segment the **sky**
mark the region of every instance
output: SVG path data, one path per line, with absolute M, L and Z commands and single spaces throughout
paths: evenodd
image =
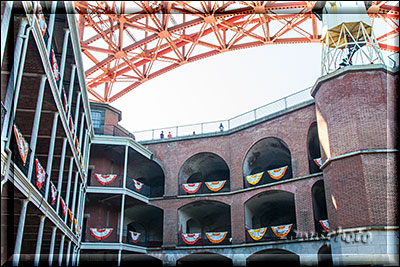
M 228 119 L 314 85 L 321 73 L 321 44 L 309 44 L 270 45 L 228 52 L 187 64 L 146 82 L 115 102 L 111 105 L 122 111 L 122 120 L 120 124 L 131 132 L 159 128 Z

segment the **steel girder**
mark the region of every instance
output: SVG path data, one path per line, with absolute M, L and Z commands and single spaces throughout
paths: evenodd
M 81 48 L 84 55 L 88 90 L 93 102 L 111 103 L 145 82 L 185 64 L 229 51 L 265 45 L 321 42 L 321 25 L 317 17 L 312 11 L 316 1 L 283 2 L 279 1 L 193 1 L 152 1 L 144 2 L 132 1 L 120 2 L 102 1 L 92 2 L 80 1 L 75 3 L 78 19 Z M 385 22 L 391 30 L 377 37 L 380 47 L 384 50 L 398 53 L 399 48 L 388 43 L 399 36 L 398 23 L 399 11 L 398 7 L 388 5 L 386 1 L 369 2 L 368 12 L 373 22 L 378 19 Z

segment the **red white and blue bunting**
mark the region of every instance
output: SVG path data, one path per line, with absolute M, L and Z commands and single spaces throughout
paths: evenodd
M 292 224 L 287 224 L 289 225 L 284 225 L 271 227 L 275 235 L 282 238 L 288 235 L 292 227 Z
M 45 181 L 46 175 L 45 171 L 41 165 L 38 159 L 35 159 L 36 171 L 36 186 L 40 191 Z
M 38 20 L 39 25 L 42 36 L 44 36 L 46 32 L 47 29 L 47 25 L 43 14 L 42 8 L 38 0 L 37 2 L 37 11 L 36 16 Z
M 129 234 L 131 238 L 132 242 L 137 243 L 140 237 L 141 233 L 130 231 L 129 230 Z
M 191 245 L 195 244 L 200 238 L 201 237 L 201 233 L 184 233 L 182 234 L 181 235 L 183 240 L 186 244 Z
M 286 167 L 276 168 L 278 169 L 269 170 L 268 173 L 272 179 L 278 180 L 283 177 L 288 167 L 289 166 L 284 166 Z
M 113 230 L 113 228 L 91 228 L 89 229 L 93 237 L 98 240 L 103 240 L 109 237 Z
M 325 220 L 321 220 L 319 221 L 323 228 L 325 230 L 329 232 L 330 230 L 330 228 L 328 220 L 327 219 Z
M 254 185 L 258 183 L 262 177 L 264 173 L 265 172 L 262 172 L 260 173 L 255 174 L 247 176 L 246 175 L 246 179 L 248 183 Z
M 216 192 L 222 189 L 226 182 L 226 180 L 221 181 L 207 182 L 205 182 L 205 183 L 208 189 L 209 189 L 214 192 Z
M 60 200 L 62 211 L 63 216 L 65 216 L 67 212 L 67 207 L 62 197 L 60 197 Z
M 53 74 L 56 81 L 58 82 L 60 78 L 60 74 L 59 69 L 55 55 L 53 48 L 51 51 L 51 61 Z
M 182 186 L 185 191 L 186 192 L 190 194 L 192 194 L 198 191 L 201 185 L 201 182 L 197 182 L 199 183 L 194 183 L 182 184 Z
M 262 238 L 265 234 L 267 230 L 267 227 L 261 227 L 263 228 L 253 229 L 249 229 L 248 232 L 252 239 L 254 240 L 258 240 L 262 239 Z
M 134 189 L 139 192 L 143 187 L 144 184 L 134 179 L 132 179 L 133 181 Z
M 321 158 L 318 158 L 314 159 L 314 161 L 318 167 L 322 167 L 321 166 L 323 163 Z
M 29 150 L 29 146 L 28 144 L 22 135 L 20 131 L 17 127 L 18 126 L 14 125 L 14 133 L 18 149 L 19 154 L 22 160 L 24 166 L 25 166 Z
M 103 185 L 107 185 L 114 181 L 117 176 L 116 174 L 111 174 L 105 175 L 99 174 L 95 174 L 95 176 L 98 182 Z
M 209 241 L 213 243 L 221 243 L 225 238 L 227 234 L 227 232 L 208 232 L 210 233 L 205 233 Z
M 65 91 L 63 88 L 62 93 L 62 99 L 65 113 L 67 114 L 68 113 L 68 109 L 69 109 L 68 103 Z
M 73 120 L 71 116 L 70 119 L 69 125 L 72 137 L 74 138 L 74 135 L 75 131 Z
M 57 189 L 54 184 L 50 181 L 50 190 L 51 204 L 52 206 L 55 205 L 57 197 Z

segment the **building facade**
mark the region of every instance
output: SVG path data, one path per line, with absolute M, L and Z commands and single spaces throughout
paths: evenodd
M 2 214 L 2 263 L 46 265 L 80 265 L 98 263 L 120 265 L 191 266 L 217 262 L 222 266 L 263 266 L 267 263 L 284 262 L 290 265 L 398 265 L 398 210 L 396 157 L 398 152 L 396 144 L 397 131 L 396 102 L 398 98 L 398 70 L 379 65 L 346 66 L 318 79 L 310 92 L 312 99 L 242 125 L 213 133 L 182 136 L 137 142 L 132 134 L 118 124 L 124 114 L 107 104 L 89 103 L 79 43 L 79 33 L 71 2 L 2 2 L 2 77 L 1 81 L 2 121 L 1 192 Z

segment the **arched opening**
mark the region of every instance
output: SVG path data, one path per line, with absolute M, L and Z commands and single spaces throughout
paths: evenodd
M 164 193 L 165 178 L 164 173 L 160 165 L 156 161 L 148 159 L 142 156 L 133 153 L 129 153 L 128 161 L 127 184 L 127 188 L 144 195 L 150 197 L 162 197 Z
M 311 125 L 308 132 L 307 141 L 308 154 L 309 168 L 310 174 L 317 173 L 321 172 L 320 165 L 319 167 L 321 155 L 319 138 L 318 135 L 317 123 L 315 122 L 311 124 Z
M 269 263 L 272 266 L 276 266 L 276 264 L 283 264 L 280 266 L 300 266 L 300 257 L 296 254 L 286 250 L 280 249 L 266 249 L 268 250 L 263 250 L 255 253 L 248 257 L 246 261 L 246 266 L 251 267 L 259 266 L 261 267 L 268 266 Z
M 312 195 L 313 209 L 315 224 L 316 231 L 319 235 L 325 232 L 326 233 L 329 226 L 329 224 L 327 224 L 328 215 L 327 213 L 326 202 L 324 186 L 324 181 L 322 180 L 318 180 L 313 186 L 311 192 L 312 190 Z
M 333 265 L 331 249 L 332 248 L 328 245 L 323 245 L 318 252 L 318 266 L 328 267 L 332 267 Z
M 206 200 L 200 200 L 188 204 L 178 209 L 179 225 L 179 233 L 178 239 L 180 245 L 195 245 L 226 244 L 230 243 L 231 231 L 231 215 L 230 206 L 221 202 Z
M 141 266 L 162 267 L 163 265 L 161 260 L 152 256 L 144 254 L 134 253 L 130 251 L 124 251 L 122 252 L 121 261 L 121 265 L 119 266 Z
M 278 138 L 268 137 L 259 141 L 251 147 L 246 156 L 243 163 L 244 185 L 246 187 L 255 186 L 292 178 L 292 173 L 291 154 L 287 144 Z
M 124 235 L 123 239 L 126 243 L 140 246 L 151 247 L 161 247 L 163 238 L 163 210 L 159 208 L 149 205 L 144 205 L 139 201 L 131 198 L 127 198 L 126 201 L 124 221 L 125 223 Z
M 210 266 L 229 267 L 234 265 L 232 265 L 232 261 L 230 258 L 214 253 L 198 253 L 189 255 L 183 257 L 177 261 L 177 267 L 196 266 L 202 267 L 206 266 Z
M 229 168 L 225 161 L 219 156 L 213 153 L 207 152 L 202 152 L 190 157 L 182 166 L 179 173 L 179 190 L 180 194 L 194 194 L 224 192 L 230 190 L 230 173 Z
M 252 242 L 294 238 L 296 235 L 296 218 L 294 194 L 283 191 L 273 191 L 263 192 L 249 199 L 245 204 L 245 215 L 246 237 L 247 242 Z

